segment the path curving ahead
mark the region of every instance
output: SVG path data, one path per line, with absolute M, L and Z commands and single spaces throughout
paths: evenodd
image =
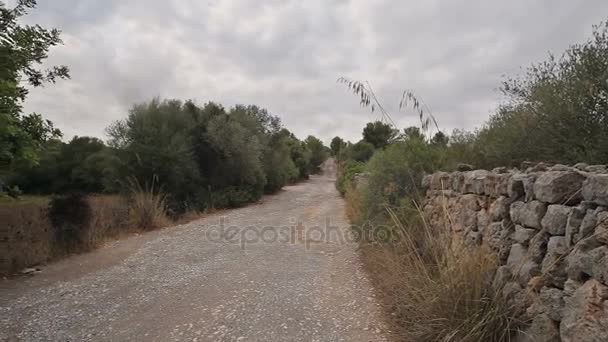
M 185 225 L 169 228 L 114 242 L 91 253 L 72 257 L 45 267 L 42 273 L 33 277 L 0 281 L 0 341 L 337 341 L 383 341 L 384 326 L 378 303 L 358 257 L 356 246 L 345 234 L 348 230 L 344 215 L 344 204 L 334 187 L 335 165 L 330 161 L 324 165 L 324 173 L 300 184 L 286 187 L 278 194 L 264 197 L 260 203 L 210 216 Z

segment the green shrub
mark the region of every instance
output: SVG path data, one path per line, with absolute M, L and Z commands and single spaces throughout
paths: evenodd
M 364 172 L 365 168 L 365 163 L 353 160 L 348 160 L 340 164 L 338 172 L 338 176 L 336 182 L 336 187 L 343 196 L 349 188 L 354 175 L 358 173 Z
M 408 203 L 419 198 L 418 188 L 425 173 L 430 173 L 438 169 L 443 162 L 444 150 L 419 139 L 410 139 L 405 141 L 392 144 L 384 149 L 376 152 L 367 165 L 369 176 L 368 186 L 362 189 L 361 196 L 361 214 L 356 223 L 361 224 L 367 221 L 378 223 L 386 221 L 386 208 L 405 208 L 410 207 Z

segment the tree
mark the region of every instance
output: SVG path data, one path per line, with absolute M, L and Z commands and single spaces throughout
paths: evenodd
M 449 139 L 447 135 L 440 131 L 438 131 L 433 137 L 431 140 L 431 144 L 444 147 L 448 145 Z
M 305 142 L 308 149 L 310 150 L 311 154 L 310 162 L 314 171 L 318 171 L 320 168 L 320 166 L 328 157 L 324 146 L 321 140 L 311 135 L 306 138 Z
M 399 132 L 391 126 L 380 121 L 375 121 L 367 124 L 363 131 L 363 140 L 372 144 L 376 148 L 383 148 L 386 146 L 396 138 Z
M 337 136 L 332 139 L 332 140 L 330 144 L 331 151 L 333 156 L 338 156 L 340 152 L 346 145 L 346 144 L 343 139 L 338 136 Z
M 361 162 L 367 162 L 373 155 L 375 151 L 375 147 L 370 143 L 362 140 L 354 144 L 350 145 L 346 148 L 344 153 L 346 159 L 350 159 Z
M 14 8 L 10 9 L 0 1 L 0 171 L 8 171 L 15 161 L 19 159 L 34 163 L 38 160 L 38 153 L 43 143 L 53 138 L 61 136 L 61 132 L 53 126 L 51 122 L 43 119 L 39 114 L 22 115 L 22 105 L 28 94 L 28 90 L 22 81 L 33 87 L 37 87 L 47 83 L 55 83 L 56 79 L 69 78 L 69 69 L 65 66 L 55 66 L 45 70 L 37 68 L 48 56 L 48 51 L 51 47 L 61 44 L 60 33 L 57 29 L 46 29 L 39 26 L 21 25 L 17 22 L 19 18 L 27 14 L 28 10 L 36 7 L 36 0 L 19 0 Z

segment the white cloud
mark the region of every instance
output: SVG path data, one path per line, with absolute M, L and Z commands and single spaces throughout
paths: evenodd
M 336 134 L 356 142 L 365 123 L 379 117 L 359 107 L 357 99 L 335 80 L 341 76 L 370 81 L 389 109 L 395 112 L 394 119 L 402 126 L 418 124 L 413 112 L 398 113 L 396 108 L 403 88 L 412 88 L 431 106 L 443 129 L 462 128 L 470 129 L 483 123 L 499 101 L 498 87 L 502 75 L 516 73 L 523 67 L 544 59 L 548 51 L 560 52 L 570 44 L 589 38 L 592 25 L 606 18 L 601 15 L 608 12 L 608 3 L 602 0 L 484 1 L 460 1 L 321 0 L 299 1 L 176 0 L 88 1 L 55 0 L 42 3 L 26 20 L 62 29 L 65 46 L 53 49 L 49 62 L 71 66 L 72 80 L 33 90 L 25 110 L 40 112 L 56 123 L 66 134 L 103 136 L 103 129 L 113 121 L 125 117 L 131 104 L 158 96 L 196 99 L 200 102 L 212 100 L 228 105 L 238 103 L 257 104 L 280 116 L 287 127 L 301 137 L 311 134 L 318 135 L 327 142 Z

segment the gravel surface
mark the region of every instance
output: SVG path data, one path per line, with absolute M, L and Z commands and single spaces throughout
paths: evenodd
M 264 197 L 259 203 L 244 208 L 227 211 L 186 224 L 116 241 L 88 254 L 75 256 L 44 267 L 41 273 L 31 277 L 0 281 L 0 340 L 17 341 L 380 341 L 386 340 L 386 326 L 382 321 L 380 307 L 357 255 L 356 243 L 348 239 L 343 201 L 334 188 L 335 165 L 328 163 L 323 174 L 297 185 L 285 187 L 279 194 Z

